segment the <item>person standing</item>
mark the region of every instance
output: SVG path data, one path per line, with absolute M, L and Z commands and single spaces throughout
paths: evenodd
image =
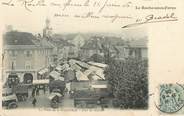
M 35 91 L 37 96 L 39 95 L 39 88 L 37 86 Z
M 32 93 L 32 97 L 35 97 L 35 88 L 33 88 Z
M 37 101 L 35 97 L 34 96 L 32 103 L 34 108 L 36 105 Z
M 99 103 L 101 107 L 101 110 L 104 111 L 104 97 L 100 97 L 99 99 Z

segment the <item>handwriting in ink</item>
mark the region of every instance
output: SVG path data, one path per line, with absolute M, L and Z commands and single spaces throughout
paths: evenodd
M 162 22 L 177 21 L 178 20 L 176 16 L 175 17 L 175 13 L 172 13 L 168 14 L 168 13 L 162 16 L 159 16 L 152 14 L 146 16 L 146 17 L 142 19 L 138 19 L 137 18 L 136 23 L 129 24 L 122 27 L 123 28 L 133 27 L 136 26 L 149 23 L 155 23 Z

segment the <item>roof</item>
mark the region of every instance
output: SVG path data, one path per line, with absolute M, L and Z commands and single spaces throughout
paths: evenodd
M 103 69 L 95 66 L 90 66 L 89 70 L 93 71 L 96 75 L 105 80 L 104 71 Z
M 54 78 L 55 80 L 59 80 L 64 81 L 64 78 L 59 75 L 61 74 L 55 71 L 53 71 L 48 75 Z
M 75 64 L 73 64 L 70 66 L 72 70 L 76 70 L 77 71 L 82 69 L 79 65 Z
M 5 50 L 6 49 L 27 49 L 42 48 L 40 49 L 45 48 L 53 48 L 52 42 L 51 44 L 46 38 L 39 39 L 31 33 L 26 32 L 10 31 L 12 32 L 7 32 L 3 37 L 5 47 L 4 45 Z
M 58 47 L 63 48 L 61 47 L 68 46 L 76 46 L 74 44 L 70 43 L 67 41 L 62 39 L 54 38 L 50 41 L 50 42 L 57 46 Z
M 114 50 L 116 50 L 116 53 L 119 53 L 117 54 L 121 53 L 125 55 L 125 48 L 129 46 L 127 45 L 123 45 L 125 46 L 114 46 Z
M 52 38 L 57 39 L 63 39 L 63 35 L 59 34 L 53 34 Z
M 47 68 L 45 68 L 41 70 L 38 72 L 40 75 L 44 75 L 43 74 L 48 72 L 50 70 Z
M 33 80 L 33 84 L 49 84 L 49 79 L 44 79 L 42 80 Z
M 69 64 L 65 63 L 66 64 L 62 65 L 62 69 L 65 70 L 63 71 L 70 70 L 70 68 Z
M 73 63 L 78 65 L 84 68 L 89 68 L 89 65 L 87 63 L 79 61 L 80 60 L 70 59 L 69 62 L 73 62 Z
M 107 88 L 107 85 L 91 85 L 92 88 Z
M 81 48 L 84 49 L 93 50 L 100 49 L 98 50 L 102 49 L 99 39 L 101 38 L 94 36 L 92 37 L 87 41 L 86 42 Z
M 88 63 L 88 64 L 98 67 L 103 68 L 107 67 L 107 64 L 100 63 L 91 61 L 89 62 Z
M 7 32 L 4 36 L 4 44 L 7 45 L 35 45 L 35 43 L 31 40 L 35 39 L 35 35 L 34 37 L 31 33 L 25 32 L 11 31 L 12 32 Z
M 65 39 L 70 40 L 72 40 L 79 34 L 75 33 L 73 34 L 69 34 L 65 35 Z
M 60 71 L 64 69 L 63 68 L 61 65 L 58 65 L 56 68 L 56 70 Z
M 53 48 L 54 46 L 51 42 L 46 39 L 48 38 L 41 38 L 44 40 L 40 41 L 39 41 L 38 45 L 40 45 L 40 47 L 49 48 Z
M 104 49 L 104 48 L 106 45 L 111 47 L 110 49 L 112 52 L 114 48 L 111 46 L 117 46 L 115 45 L 122 46 L 123 46 L 127 43 L 120 37 L 110 36 L 91 36 L 91 37 L 82 47 L 82 49 L 94 50 L 97 49 Z
M 83 73 L 81 71 L 77 71 L 76 73 L 76 77 L 78 81 L 88 81 L 89 80 L 87 76 Z
M 92 80 L 100 80 L 103 79 L 95 74 L 91 76 Z
M 146 38 L 142 38 L 137 40 L 132 40 L 128 42 L 129 47 L 138 48 L 147 48 L 147 42 L 148 42 Z

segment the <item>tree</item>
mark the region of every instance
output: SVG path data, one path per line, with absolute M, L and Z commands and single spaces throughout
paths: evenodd
M 147 60 L 135 59 L 126 59 L 128 60 L 120 61 L 113 61 L 113 62 L 109 64 L 109 66 L 105 71 L 105 76 L 108 81 L 110 88 L 111 91 L 114 96 L 118 101 L 119 105 L 120 105 L 125 108 L 147 108 L 148 102 L 148 77 L 147 79 L 148 73 L 148 64 Z
M 104 61 L 104 57 L 98 54 L 94 54 L 88 59 L 91 61 L 98 62 L 102 63 Z

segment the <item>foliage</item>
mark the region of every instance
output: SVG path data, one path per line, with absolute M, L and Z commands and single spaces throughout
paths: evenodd
M 105 71 L 105 77 L 107 78 L 110 88 L 110 89 L 116 100 L 117 100 L 121 107 L 126 108 L 136 108 L 134 109 L 141 108 L 147 108 L 148 102 L 148 64 L 147 60 L 137 59 L 126 59 L 128 60 L 120 61 L 114 61 L 110 63 L 108 68 Z
M 104 57 L 98 54 L 96 54 L 92 55 L 89 59 L 89 61 L 100 62 L 101 64 L 104 60 Z

